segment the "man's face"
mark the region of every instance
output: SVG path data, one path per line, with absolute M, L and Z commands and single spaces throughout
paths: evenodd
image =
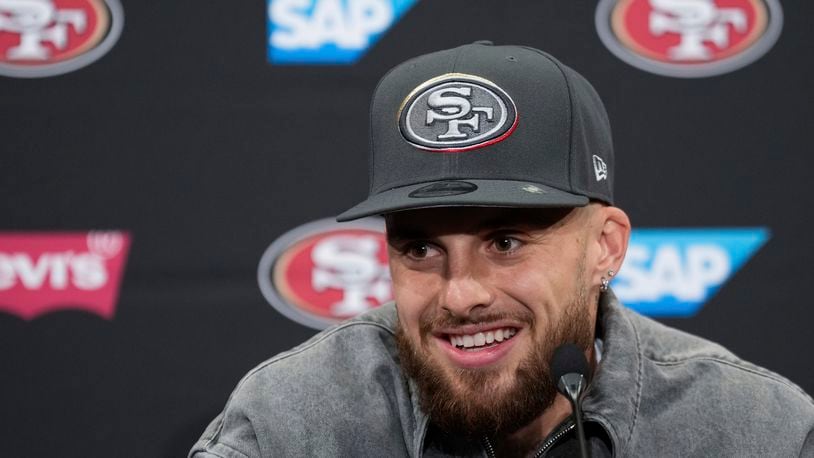
M 590 231 L 589 209 L 510 209 L 462 207 L 427 209 L 393 213 L 387 219 L 390 265 L 399 319 L 397 338 L 402 365 L 419 386 L 422 406 L 436 424 L 449 431 L 475 435 L 514 431 L 540 415 L 553 401 L 557 391 L 549 376 L 549 362 L 554 350 L 562 343 L 571 342 L 586 350 L 592 345 L 597 302 L 586 274 L 586 247 Z

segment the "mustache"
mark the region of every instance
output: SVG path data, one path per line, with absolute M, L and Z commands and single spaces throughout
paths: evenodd
M 508 320 L 526 324 L 532 329 L 534 325 L 534 315 L 530 310 L 524 309 L 513 311 L 494 311 L 490 310 L 474 309 L 469 315 L 454 315 L 448 312 L 435 310 L 422 314 L 419 319 L 419 328 L 421 335 L 427 335 L 440 328 L 453 328 L 473 324 L 482 324 Z

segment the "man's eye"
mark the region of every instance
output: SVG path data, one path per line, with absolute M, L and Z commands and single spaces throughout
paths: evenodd
M 438 254 L 438 250 L 428 243 L 424 242 L 416 242 L 407 245 L 404 249 L 405 254 L 410 257 L 416 259 L 425 259 L 434 256 Z
M 492 243 L 494 248 L 497 252 L 504 253 L 508 253 L 512 252 L 517 249 L 521 246 L 521 242 L 514 237 L 506 236 L 498 236 L 493 239 Z

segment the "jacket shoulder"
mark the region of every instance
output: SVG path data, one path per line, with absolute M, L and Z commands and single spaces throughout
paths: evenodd
M 782 391 L 788 391 L 789 395 L 814 407 L 811 397 L 795 384 L 781 375 L 742 359 L 721 345 L 703 338 L 668 326 L 628 310 L 627 315 L 637 328 L 643 356 L 652 363 L 665 368 L 671 367 L 690 366 L 705 362 L 721 366 L 722 370 L 731 371 L 733 376 L 737 374 L 756 383 L 767 383 L 775 385 Z
M 647 443 L 659 442 L 659 437 L 687 436 L 680 442 L 688 445 L 687 453 L 692 454 L 692 450 L 740 450 L 750 453 L 764 452 L 770 455 L 797 455 L 814 427 L 814 403 L 809 395 L 791 381 L 769 370 L 741 359 L 719 344 L 669 327 L 630 311 L 624 312 L 637 330 L 642 360 L 641 404 L 639 413 L 642 418 L 665 420 L 640 424 L 641 439 L 648 436 Z
M 200 452 L 216 445 L 240 451 L 248 456 L 279 456 L 311 454 L 342 456 L 357 451 L 368 437 L 386 438 L 395 445 L 402 444 L 403 422 L 412 423 L 409 394 L 398 365 L 394 338 L 395 308 L 387 304 L 374 311 L 322 331 L 307 341 L 260 364 L 246 374 L 232 393 L 223 412 L 210 426 L 196 446 Z

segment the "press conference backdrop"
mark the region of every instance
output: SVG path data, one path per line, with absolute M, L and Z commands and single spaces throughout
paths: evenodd
M 812 50 L 811 3 L 770 0 L 481 1 L 331 0 L 227 2 L 92 0 L 0 0 L 0 149 L 0 395 L 3 456 L 182 456 L 220 409 L 240 377 L 259 362 L 310 337 L 321 328 L 387 301 L 391 295 L 380 222 L 374 219 L 339 226 L 330 219 L 366 196 L 368 99 L 379 77 L 395 64 L 416 55 L 477 40 L 526 44 L 547 50 L 586 76 L 603 97 L 612 122 L 617 160 L 614 175 L 618 205 L 627 211 L 635 227 L 631 248 L 614 287 L 627 304 L 666 323 L 722 343 L 742 357 L 783 374 L 810 392 L 814 391 L 810 346 L 812 268 L 811 209 Z M 608 171 L 595 162 L 597 177 Z

